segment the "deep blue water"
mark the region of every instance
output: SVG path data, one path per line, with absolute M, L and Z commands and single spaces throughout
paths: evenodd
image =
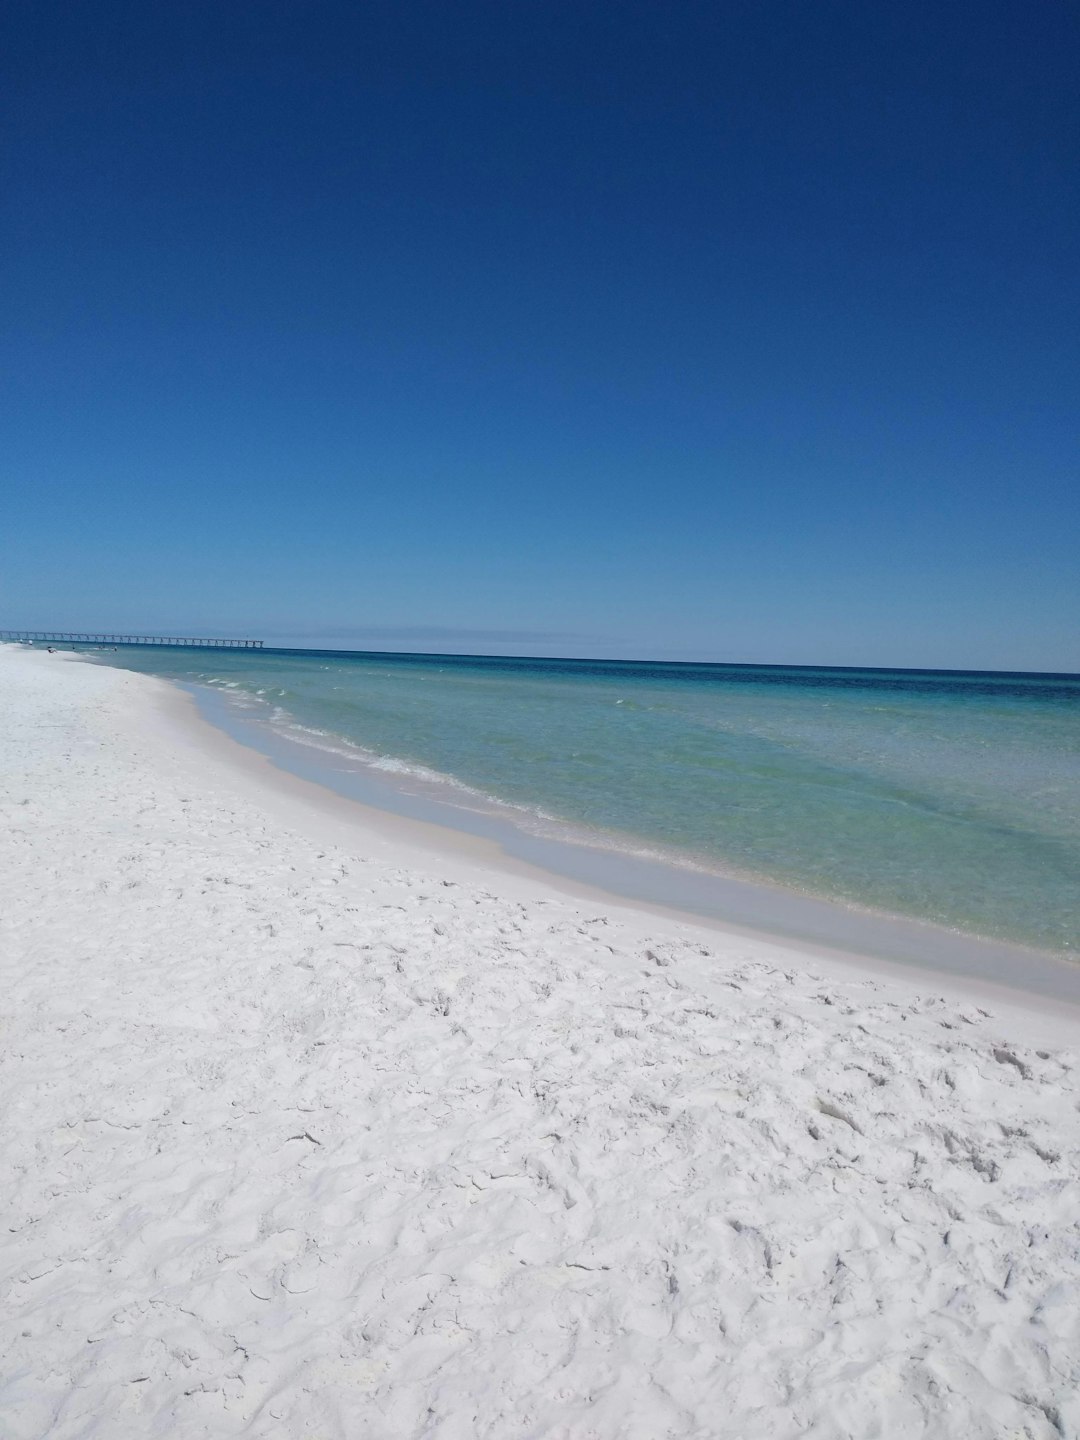
M 807 668 L 266 650 L 253 652 L 129 648 L 101 656 L 115 665 L 228 690 L 233 702 L 280 732 L 393 774 L 441 779 L 459 805 L 507 804 L 525 826 L 566 827 L 612 848 L 645 851 L 979 934 L 1080 954 L 1080 676 Z

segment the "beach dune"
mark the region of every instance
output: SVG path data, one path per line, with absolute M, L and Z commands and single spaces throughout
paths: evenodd
M 3 994 L 0 1064 L 0 1433 L 7 1437 L 575 1437 L 1056 1437 L 1080 1435 L 1080 1022 L 919 975 L 892 979 L 765 942 L 574 895 L 489 865 L 481 855 L 422 847 L 365 819 L 328 818 L 301 785 L 266 786 L 203 730 L 187 698 L 163 682 L 65 657 L 0 646 L 0 936 Z

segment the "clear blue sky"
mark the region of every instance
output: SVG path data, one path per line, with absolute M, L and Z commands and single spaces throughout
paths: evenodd
M 4 122 L 0 466 L 0 625 L 147 627 L 355 647 L 1080 670 L 1080 111 L 1078 11 L 1064 0 L 1017 3 L 559 0 L 72 4 L 9 3 L 0 77 Z

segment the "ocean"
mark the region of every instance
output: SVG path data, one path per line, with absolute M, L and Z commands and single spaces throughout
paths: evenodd
M 109 663 L 217 691 L 226 710 L 255 725 L 406 789 L 420 785 L 453 815 L 483 811 L 509 818 L 520 829 L 719 875 L 761 881 L 805 895 L 932 923 L 963 933 L 1080 957 L 1080 676 L 661 663 L 286 650 L 230 651 L 130 647 L 98 656 Z

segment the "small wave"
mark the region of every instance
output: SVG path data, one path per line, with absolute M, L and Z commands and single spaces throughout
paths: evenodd
M 280 706 L 273 706 L 269 719 L 270 728 L 282 739 L 347 760 L 364 768 L 454 793 L 454 801 L 446 801 L 461 806 L 463 797 L 481 803 L 464 808 L 492 811 L 506 810 L 529 816 L 537 820 L 557 825 L 564 822 L 537 807 L 511 801 L 492 794 L 446 773 L 400 757 L 383 755 L 342 737 L 314 726 L 304 725 Z

